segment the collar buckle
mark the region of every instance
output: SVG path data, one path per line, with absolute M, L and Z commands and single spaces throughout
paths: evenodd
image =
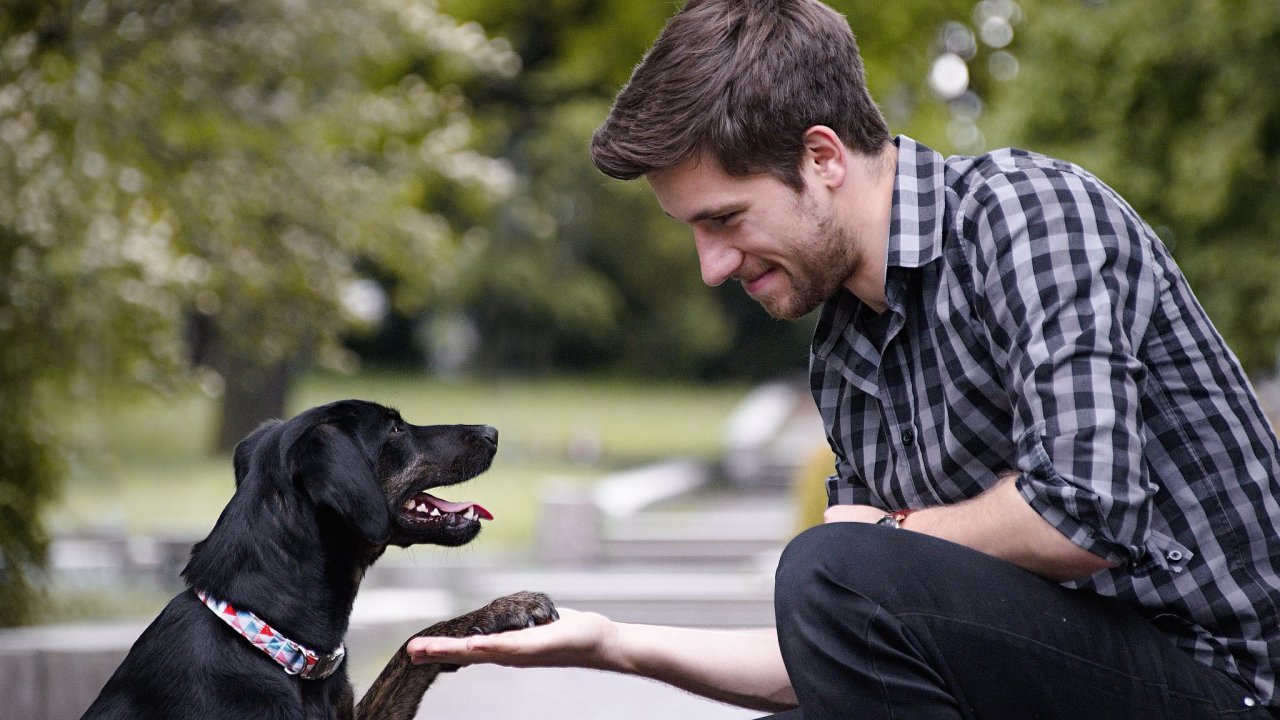
M 299 674 L 301 678 L 316 680 L 328 678 L 340 667 L 345 657 L 345 647 L 341 645 L 333 652 L 325 655 L 318 655 L 308 650 L 306 667 Z

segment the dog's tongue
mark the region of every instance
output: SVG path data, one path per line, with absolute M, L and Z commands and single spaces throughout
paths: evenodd
M 444 513 L 462 513 L 470 508 L 474 508 L 475 513 L 478 518 L 486 520 L 493 520 L 493 515 L 482 506 L 476 503 L 467 501 L 457 502 L 452 502 L 441 499 L 427 493 L 420 493 L 418 498 L 424 500 Z

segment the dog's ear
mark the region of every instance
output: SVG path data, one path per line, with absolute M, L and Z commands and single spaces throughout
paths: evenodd
M 364 539 L 373 544 L 386 544 L 391 532 L 391 519 L 384 494 L 376 477 L 373 464 L 350 435 L 335 425 L 320 422 L 302 434 L 289 448 L 289 463 L 293 480 L 301 485 L 312 500 L 333 510 Z
M 274 419 L 262 422 L 258 427 L 236 445 L 233 456 L 233 463 L 236 486 L 239 487 L 243 478 L 250 472 L 253 460 L 253 455 L 265 434 L 269 431 L 283 424 L 281 420 Z

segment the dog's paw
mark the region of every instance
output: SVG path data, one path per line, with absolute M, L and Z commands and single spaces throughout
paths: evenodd
M 520 592 L 500 598 L 481 608 L 452 619 L 438 623 L 419 632 L 415 636 L 462 638 L 475 635 L 493 634 L 540 625 L 557 620 L 559 616 L 551 600 L 545 594 L 532 592 Z M 458 669 L 457 665 L 438 662 L 435 666 L 439 672 L 452 672 Z
M 465 635 L 491 634 L 541 625 L 558 619 L 559 615 L 549 597 L 544 594 L 535 592 L 518 592 L 495 600 L 488 605 L 463 617 L 469 620 Z
M 553 603 L 545 594 L 533 592 L 518 592 L 495 600 L 482 608 L 434 625 L 420 632 L 416 636 L 436 636 L 461 638 L 476 635 L 492 634 L 531 627 L 551 622 L 560 618 Z M 437 672 L 447 673 L 457 671 L 458 665 L 438 662 L 435 666 Z

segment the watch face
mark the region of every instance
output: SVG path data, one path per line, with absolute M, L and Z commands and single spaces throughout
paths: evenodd
M 895 528 L 899 528 L 899 523 L 892 514 L 887 514 L 874 524 L 884 526 Z

